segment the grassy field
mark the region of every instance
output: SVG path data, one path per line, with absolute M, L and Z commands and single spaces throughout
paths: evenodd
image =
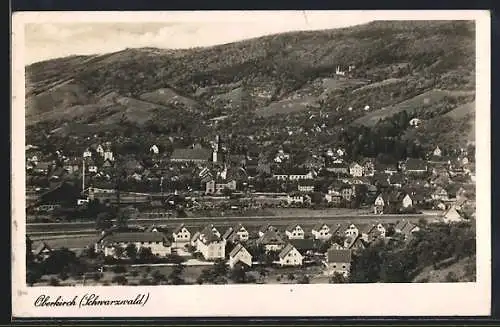
M 60 248 L 65 247 L 69 249 L 82 249 L 87 246 L 92 245 L 98 240 L 99 236 L 100 235 L 96 234 L 91 235 L 70 235 L 72 236 L 64 235 L 56 237 L 37 237 L 33 239 L 33 250 L 44 240 L 52 249 L 56 249 Z
M 312 97 L 307 96 L 299 99 L 288 99 L 273 103 L 266 107 L 256 110 L 256 115 L 263 117 L 267 117 L 279 114 L 284 114 L 302 111 L 307 109 L 309 105 L 310 106 L 315 104 L 317 99 L 316 97 Z
M 431 90 L 407 100 L 391 106 L 385 107 L 381 109 L 371 112 L 361 117 L 355 121 L 355 123 L 367 126 L 374 126 L 379 120 L 396 114 L 403 111 L 407 111 L 410 114 L 414 112 L 423 106 L 431 105 L 438 102 L 443 100 L 447 96 L 452 96 L 457 94 L 451 92 L 440 90 Z

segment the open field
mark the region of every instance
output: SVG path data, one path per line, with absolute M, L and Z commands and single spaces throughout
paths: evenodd
M 465 94 L 468 95 L 468 92 L 453 92 L 442 90 L 430 90 L 405 101 L 373 111 L 357 119 L 355 123 L 370 127 L 375 125 L 380 120 L 391 116 L 403 111 L 406 111 L 409 115 L 417 111 L 423 106 L 428 106 L 441 101 L 446 97 L 460 96 Z
M 35 249 L 43 241 L 47 243 L 51 248 L 56 249 L 60 248 L 65 247 L 69 249 L 82 249 L 89 245 L 93 245 L 99 238 L 99 234 L 97 232 L 92 235 L 61 235 L 57 237 L 39 237 L 32 237 L 33 243 L 32 249 Z

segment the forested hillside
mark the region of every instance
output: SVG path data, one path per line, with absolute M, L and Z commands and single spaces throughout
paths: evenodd
M 319 127 L 322 131 L 308 133 L 308 144 L 323 144 L 324 139 L 342 139 L 340 126 L 347 128 L 381 127 L 403 111 L 407 120 L 416 117 L 422 120 L 421 130 L 414 130 L 408 125 L 398 127 L 396 141 L 417 140 L 420 146 L 429 147 L 441 138 L 457 140 L 461 144 L 471 140 L 475 97 L 474 24 L 466 21 L 400 22 L 380 21 L 353 27 L 333 30 L 287 33 L 211 47 L 185 50 L 131 49 L 104 55 L 68 57 L 32 64 L 26 68 L 27 83 L 26 112 L 29 138 L 41 131 L 45 133 L 55 130 L 64 138 L 69 133 L 107 133 L 114 137 L 132 134 L 136 129 L 157 135 L 165 135 L 184 138 L 208 137 L 214 134 L 262 135 L 273 134 L 273 140 L 282 138 L 274 132 L 279 131 L 292 143 L 301 143 L 295 138 Z M 215 128 L 210 127 L 210 119 L 222 115 L 229 117 Z M 285 129 L 291 126 L 301 126 L 302 130 L 294 134 Z M 460 115 L 445 115 L 460 107 Z M 335 74 L 338 67 L 346 74 Z

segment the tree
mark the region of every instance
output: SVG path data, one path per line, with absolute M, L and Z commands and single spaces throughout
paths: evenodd
M 119 259 L 122 258 L 125 252 L 124 248 L 120 245 L 119 244 L 114 246 L 114 253 L 115 257 Z
M 49 280 L 49 285 L 52 286 L 59 286 L 60 284 L 59 280 L 57 278 L 53 277 Z
M 339 283 L 347 283 L 347 278 L 342 274 L 338 272 L 335 272 L 331 278 L 330 276 L 329 283 L 341 284 Z
M 233 192 L 232 190 L 228 188 L 224 188 L 222 191 L 222 194 L 227 197 L 231 196 Z
M 128 284 L 128 282 L 127 278 L 123 275 L 116 275 L 118 276 L 114 276 L 112 280 L 112 283 L 115 283 L 120 285 L 124 285 Z
M 185 283 L 184 279 L 182 277 L 183 272 L 185 268 L 185 266 L 181 263 L 177 263 L 173 268 L 172 272 L 169 274 L 168 279 L 169 283 L 173 285 L 181 285 Z
M 138 253 L 138 251 L 136 246 L 134 243 L 129 243 L 125 249 L 125 254 L 131 259 L 135 259 Z
M 155 257 L 152 252 L 151 249 L 145 247 L 141 247 L 138 252 L 138 256 L 141 261 L 145 261 L 149 260 L 154 257 Z
M 246 270 L 244 264 L 241 264 L 239 261 L 233 268 L 231 271 L 230 277 L 233 282 L 238 283 L 245 283 L 246 281 Z

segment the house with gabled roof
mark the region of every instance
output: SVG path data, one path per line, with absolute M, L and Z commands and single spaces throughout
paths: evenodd
M 307 255 L 305 254 L 311 255 L 317 252 L 319 249 L 322 242 L 320 240 L 309 238 L 305 239 L 291 239 L 287 242 L 291 244 L 303 255 Z
M 201 231 L 196 244 L 197 251 L 201 253 L 206 260 L 211 260 L 225 258 L 225 252 L 226 240 L 222 239 L 221 235 L 216 228 L 212 225 L 208 225 Z
M 43 261 L 47 259 L 49 257 L 53 250 L 52 249 L 47 243 L 43 241 L 33 250 L 33 255 L 36 261 Z
M 290 239 L 304 239 L 305 234 L 304 231 L 300 225 L 296 224 L 295 224 L 287 227 L 285 231 L 286 236 Z
M 423 174 L 427 172 L 428 167 L 426 161 L 416 158 L 408 158 L 405 163 L 404 168 L 405 173 L 412 174 Z
M 249 267 L 253 266 L 252 265 L 252 256 L 244 246 L 240 243 L 233 248 L 229 255 L 229 264 L 230 268 L 234 268 L 234 266 L 238 263 L 242 263 Z
M 228 241 L 235 242 L 244 242 L 248 241 L 249 237 L 249 233 L 245 227 L 241 224 L 237 224 L 237 225 L 233 227 L 229 227 L 226 231 L 222 236 L 222 238 Z
M 199 145 L 192 146 L 193 147 L 185 149 L 174 149 L 174 150 L 170 158 L 171 161 L 176 162 L 194 162 L 201 163 L 210 161 L 212 157 L 212 151 L 204 148 Z
M 452 205 L 444 214 L 443 217 L 443 221 L 447 223 L 451 223 L 463 221 L 463 218 L 459 210 L 456 205 Z
M 358 227 L 354 224 L 350 223 L 351 224 L 346 224 L 341 227 L 344 236 L 350 237 L 354 236 L 355 237 L 359 235 L 359 231 Z
M 270 224 L 266 224 L 262 226 L 261 226 L 258 231 L 259 237 L 262 237 L 266 231 L 270 230 L 277 231 L 277 229 Z
M 345 249 L 332 248 L 327 251 L 326 257 L 326 268 L 323 273 L 328 276 L 332 276 L 336 273 L 341 273 L 344 277 L 348 277 L 350 272 L 350 268 L 352 260 L 351 255 L 351 250 Z
M 270 229 L 269 229 L 264 232 L 264 234 L 257 240 L 257 244 L 265 246 L 264 247 L 267 252 L 272 251 L 277 251 L 281 250 L 285 246 L 285 242 L 282 237 L 278 234 L 276 230 Z
M 330 233 L 330 228 L 327 224 L 323 223 L 318 223 L 313 227 L 312 232 L 314 239 L 323 240 L 327 240 L 331 238 L 332 236 L 331 231 Z
M 172 236 L 175 243 L 177 244 L 182 243 L 180 244 L 185 244 L 189 242 L 191 238 L 191 234 L 190 232 L 185 225 L 186 224 L 181 224 L 175 228 L 172 232 Z
M 354 162 L 349 165 L 349 174 L 354 177 L 360 177 L 364 175 L 364 168 L 359 163 L 355 162 Z
M 366 248 L 366 246 L 360 234 L 356 236 L 347 236 L 344 242 L 344 247 L 345 249 L 349 249 L 355 252 L 360 251 Z
M 303 257 L 301 253 L 291 244 L 289 243 L 283 248 L 279 254 L 279 264 L 282 266 L 301 266 L 303 262 Z

